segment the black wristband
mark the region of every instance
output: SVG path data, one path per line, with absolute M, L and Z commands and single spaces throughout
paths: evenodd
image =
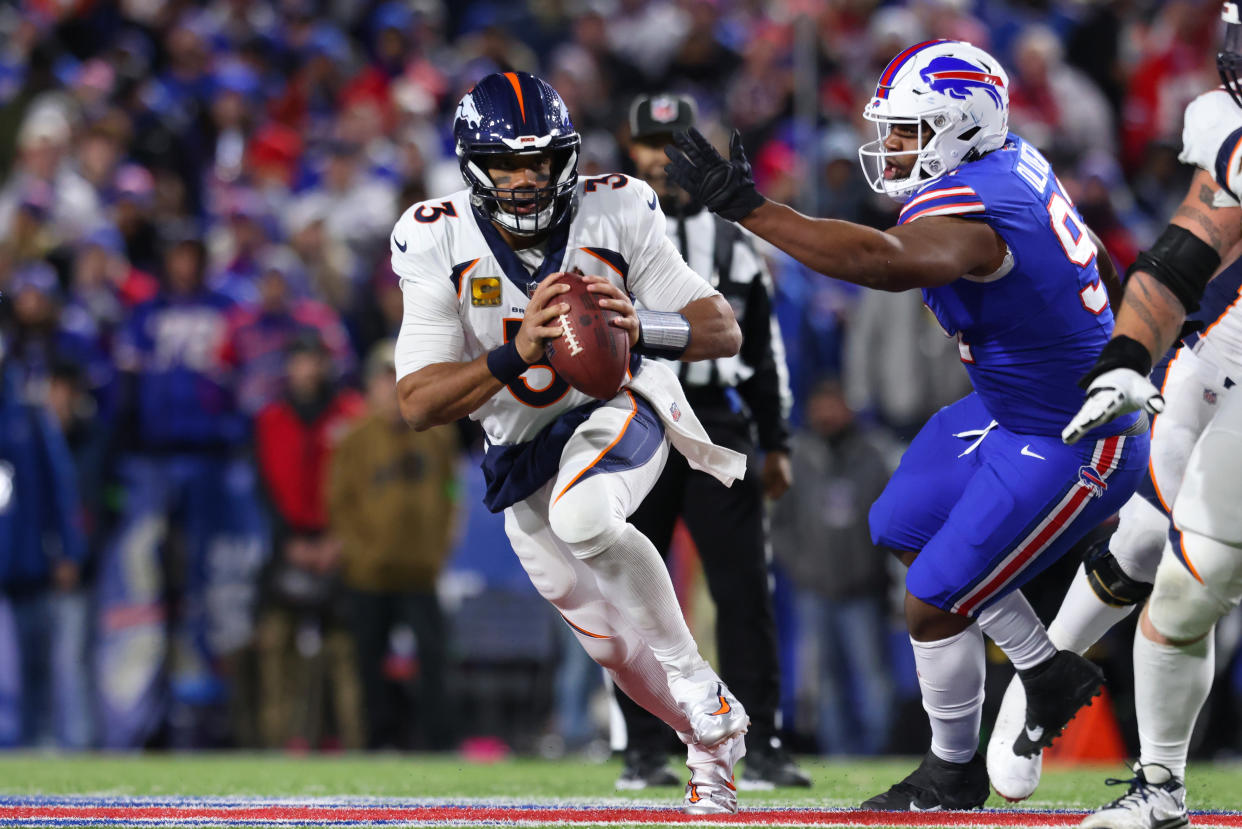
M 502 383 L 507 385 L 517 380 L 529 367 L 518 351 L 515 341 L 510 341 L 488 352 L 486 360 L 489 372 Z
M 1122 335 L 1111 339 L 1102 350 L 1094 366 L 1079 382 L 1079 387 L 1085 390 L 1098 376 L 1108 371 L 1119 368 L 1128 368 L 1145 377 L 1151 373 L 1152 359 L 1147 347 L 1131 337 Z

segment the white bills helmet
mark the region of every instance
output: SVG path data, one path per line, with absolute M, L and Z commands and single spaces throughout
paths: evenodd
M 874 96 L 864 109 L 864 117 L 876 124 L 878 139 L 861 146 L 859 155 L 868 183 L 876 191 L 904 201 L 915 189 L 1004 144 L 1008 133 L 1008 77 L 997 61 L 986 52 L 964 41 L 935 40 L 913 45 L 896 56 L 883 71 Z M 908 155 L 913 153 L 893 153 L 883 145 L 893 126 L 901 125 L 916 129 L 920 148 L 909 176 L 898 179 L 884 179 L 885 161 L 895 155 Z

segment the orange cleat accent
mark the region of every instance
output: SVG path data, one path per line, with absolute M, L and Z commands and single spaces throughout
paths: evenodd
M 729 704 L 722 695 L 717 694 L 720 702 L 720 708 L 709 715 L 711 716 L 720 716 L 728 713 L 732 710 Z

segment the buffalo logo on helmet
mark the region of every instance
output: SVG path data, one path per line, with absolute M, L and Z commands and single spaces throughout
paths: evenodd
M 990 97 L 998 108 L 1004 105 L 997 88 L 1004 88 L 1004 80 L 998 75 L 985 71 L 971 62 L 953 56 L 939 56 L 930 61 L 927 67 L 920 71 L 920 76 L 935 91 L 960 100 L 968 100 L 976 89 L 981 89 Z
M 1091 497 L 1102 497 L 1108 487 L 1107 483 L 1096 469 L 1090 466 L 1082 466 L 1079 470 L 1078 475 L 1080 484 L 1090 490 Z

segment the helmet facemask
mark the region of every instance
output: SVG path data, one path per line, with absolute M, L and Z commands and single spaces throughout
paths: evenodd
M 541 234 L 553 228 L 569 214 L 577 179 L 577 145 L 553 149 L 542 149 L 524 153 L 516 153 L 508 147 L 499 147 L 495 151 L 483 152 L 475 151 L 461 158 L 462 173 L 472 190 L 472 203 L 487 214 L 491 219 L 516 236 L 531 236 Z M 521 155 L 546 156 L 550 158 L 549 185 L 540 187 L 498 188 L 487 171 L 489 159 L 501 156 Z
M 862 145 L 859 150 L 859 157 L 868 183 L 874 191 L 898 199 L 908 197 L 915 189 L 947 172 L 940 154 L 937 139 L 938 133 L 927 120 L 920 118 L 891 117 L 879 114 L 869 108 L 863 115 L 869 120 L 876 124 L 877 139 Z M 904 126 L 914 129 L 917 149 L 892 151 L 885 144 L 894 127 Z M 913 157 L 913 164 L 908 175 L 900 178 L 886 179 L 885 174 L 887 162 L 892 159 Z M 947 126 L 948 118 L 944 116 L 935 116 Z

